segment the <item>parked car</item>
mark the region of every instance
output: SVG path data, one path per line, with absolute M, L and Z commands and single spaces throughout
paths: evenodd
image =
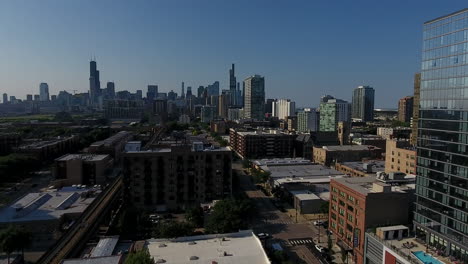
M 260 239 L 266 239 L 271 237 L 271 235 L 267 233 L 261 233 L 257 234 L 257 237 Z
M 323 253 L 327 252 L 325 251 L 327 250 L 323 247 L 319 245 L 315 245 L 315 249 L 316 248 L 318 252 Z
M 324 224 L 325 223 L 321 220 L 317 220 L 313 222 L 315 226 L 320 226 Z

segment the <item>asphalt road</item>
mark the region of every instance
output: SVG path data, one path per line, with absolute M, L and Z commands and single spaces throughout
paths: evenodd
M 256 233 L 260 233 L 264 232 L 269 233 L 273 237 L 266 242 L 269 244 L 279 242 L 284 249 L 293 259 L 298 258 L 307 263 L 314 264 L 323 263 L 315 255 L 317 252 L 314 247 L 313 237 L 317 237 L 318 231 L 316 227 L 306 223 L 296 223 L 294 216 L 290 217 L 287 213 L 283 213 L 273 205 L 270 198 L 266 196 L 262 191 L 257 189 L 251 180 L 251 177 L 245 174 L 240 163 L 233 163 L 233 169 L 237 172 L 240 187 L 255 204 L 258 211 L 258 215 L 253 224 L 253 228 Z M 321 233 L 324 234 L 323 228 Z

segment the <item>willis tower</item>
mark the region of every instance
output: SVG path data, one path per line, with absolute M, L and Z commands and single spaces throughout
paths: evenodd
M 90 84 L 90 96 L 91 104 L 96 106 L 99 102 L 99 98 L 101 95 L 100 81 L 99 72 L 97 69 L 97 65 L 96 61 L 92 60 L 91 62 L 90 60 L 90 76 L 89 80 Z

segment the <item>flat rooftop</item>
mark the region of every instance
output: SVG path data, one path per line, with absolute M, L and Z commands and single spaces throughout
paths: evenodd
M 36 141 L 31 143 L 27 143 L 19 147 L 21 149 L 37 149 L 48 146 L 60 143 L 61 142 L 66 141 L 75 137 L 76 136 L 72 136 L 68 137 L 61 137 L 54 139 L 44 140 Z
M 366 195 L 370 193 L 377 193 L 382 192 L 374 190 L 374 183 L 383 186 L 387 186 L 391 188 L 391 192 L 395 192 L 404 193 L 415 189 L 415 179 L 414 175 L 408 175 L 400 181 L 390 180 L 387 182 L 380 180 L 375 176 L 361 177 L 351 177 L 332 179 L 335 181 L 362 194 Z
M 299 190 L 295 191 L 291 191 L 290 193 L 295 196 L 298 200 L 302 201 L 313 200 L 320 200 L 321 198 L 315 194 L 309 191 L 305 190 Z
M 268 166 L 270 165 L 260 166 L 261 170 L 267 171 L 271 173 L 270 177 L 274 179 L 279 178 L 325 178 L 337 176 L 344 176 L 343 173 L 331 168 L 329 168 L 323 165 L 318 164 L 308 163 L 309 164 L 300 165 L 298 164 L 278 166 Z
M 281 130 L 262 130 L 260 131 L 235 131 L 240 135 L 245 136 L 249 135 L 250 136 L 278 136 L 291 135 Z
M 385 161 L 379 160 L 367 160 L 369 161 L 351 162 L 341 162 L 340 164 L 347 167 L 351 168 L 351 169 L 359 171 L 368 173 L 375 173 L 379 171 L 384 171 L 385 169 Z M 369 172 L 365 169 L 364 168 L 365 164 L 367 164 L 367 166 L 371 166 L 371 168 L 370 172 Z
M 95 194 L 100 192 L 100 190 L 92 188 L 70 187 L 65 187 L 59 190 L 54 189 L 42 192 L 29 193 L 10 205 L 1 209 L 0 212 L 0 223 L 24 222 L 35 221 L 42 221 L 59 219 L 64 214 L 78 214 L 83 212 L 95 198 Z
M 374 150 L 380 150 L 380 148 L 374 146 L 368 145 L 336 145 L 334 146 L 323 146 L 322 148 L 328 151 L 361 151 L 373 149 Z
M 65 155 L 60 157 L 55 160 L 58 161 L 63 161 L 74 160 L 93 161 L 100 161 L 105 159 L 109 157 L 109 155 L 93 154 L 67 154 Z
M 258 166 L 280 166 L 297 165 L 301 165 L 314 164 L 309 160 L 301 158 L 282 158 L 284 159 L 279 158 L 275 158 L 273 159 L 266 159 L 254 160 L 253 163 Z
M 67 259 L 62 261 L 61 264 L 119 264 L 123 263 L 121 261 L 122 255 L 116 255 L 116 256 L 96 257 L 91 258 L 73 259 Z
M 255 236 L 251 230 L 246 230 L 235 233 L 207 235 L 188 237 L 184 237 L 173 239 L 152 239 L 147 241 L 145 246 L 148 248 L 150 254 L 158 264 L 157 260 L 164 260 L 164 263 L 178 264 L 187 263 L 195 263 L 200 264 L 205 263 L 232 264 L 245 263 L 266 264 L 270 263 L 259 239 Z
M 110 146 L 123 139 L 131 135 L 132 133 L 128 131 L 121 131 L 106 139 L 92 143 L 91 146 L 97 146 L 101 145 Z

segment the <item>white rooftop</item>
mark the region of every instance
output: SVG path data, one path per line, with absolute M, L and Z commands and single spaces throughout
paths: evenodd
M 105 159 L 109 157 L 109 155 L 101 154 L 66 154 L 56 159 L 56 161 L 62 161 L 75 160 L 92 161 L 100 161 Z
M 150 254 L 157 264 L 159 259 L 161 263 L 181 264 L 183 263 L 204 264 L 208 263 L 231 264 L 245 263 L 266 264 L 270 263 L 259 239 L 253 234 L 251 230 L 246 230 L 235 233 L 225 234 L 206 235 L 189 237 L 183 237 L 175 239 L 156 239 L 148 240 L 146 244 Z
M 30 193 L 24 196 L 12 204 L 0 210 L 0 223 L 22 222 L 51 220 L 60 218 L 63 214 L 82 213 L 95 198 L 95 194 L 87 198 L 83 196 L 88 193 L 93 192 L 100 192 L 99 190 L 76 187 L 65 187 L 59 190 L 54 189 L 42 192 Z
M 123 263 L 121 261 L 122 255 L 117 255 L 115 256 L 98 257 L 92 258 L 73 259 L 69 259 L 63 260 L 61 264 L 119 264 Z
M 112 236 L 114 237 L 109 237 L 101 238 L 96 246 L 92 251 L 90 255 L 90 257 L 98 257 L 111 256 L 113 252 L 115 247 L 117 244 L 119 240 L 119 236 Z

